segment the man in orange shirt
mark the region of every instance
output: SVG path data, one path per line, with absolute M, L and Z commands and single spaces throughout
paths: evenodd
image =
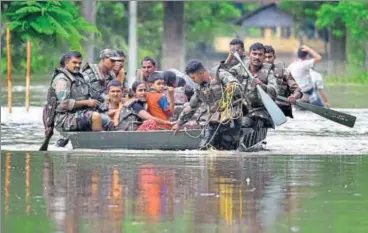
M 165 85 L 164 78 L 162 74 L 157 72 L 153 72 L 148 78 L 148 81 L 151 85 L 150 89 L 146 96 L 148 108 L 148 112 L 153 116 L 163 120 L 167 120 L 173 115 L 174 111 L 175 104 L 174 95 L 174 87 L 168 87 L 168 94 L 169 102 L 164 93 L 163 94 Z M 158 124 L 160 128 L 167 129 L 171 129 L 171 125 Z

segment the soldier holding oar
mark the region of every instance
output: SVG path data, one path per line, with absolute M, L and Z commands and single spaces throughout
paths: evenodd
M 273 73 L 269 64 L 264 64 L 265 50 L 263 44 L 259 43 L 251 44 L 249 51 L 249 59 L 244 63 L 238 53 L 236 51 L 233 55 L 238 61 L 240 63 L 229 69 L 229 72 L 236 76 L 243 85 L 245 99 L 246 99 L 249 111 L 247 115 L 243 119 L 243 127 L 247 128 L 251 127 L 255 128 L 266 127 L 272 127 L 280 125 L 286 122 L 286 117 L 280 109 L 275 103 L 273 99 L 275 99 L 278 91 L 276 78 Z
M 53 134 L 54 126 L 60 131 L 97 131 L 113 129 L 113 123 L 107 115 L 101 114 L 97 111 L 99 102 L 94 99 L 90 99 L 89 87 L 80 71 L 80 67 L 82 63 L 82 56 L 80 52 L 76 51 L 69 51 L 65 56 L 65 67 L 56 69 L 53 75 L 50 87 L 49 88 L 47 98 L 47 103 L 44 108 L 43 113 L 43 118 L 45 129 L 45 139 L 39 151 L 43 151 L 47 150 L 48 144 L 50 139 Z
M 276 55 L 274 48 L 272 46 L 266 45 L 265 48 L 265 62 L 271 65 L 271 68 L 275 75 L 277 79 L 278 89 L 278 95 L 288 98 L 291 103 L 295 103 L 296 100 L 301 98 L 302 94 L 301 90 L 293 77 L 289 71 L 284 67 L 284 63 L 281 62 L 275 63 Z M 287 102 L 281 101 L 276 100 L 276 102 L 286 116 L 293 118 L 292 109 L 291 104 Z
M 296 100 L 294 104 L 298 106 L 313 112 L 323 117 L 343 125 L 350 127 L 354 127 L 355 122 L 357 117 L 351 115 L 322 107 L 317 106 L 309 104 L 301 100 Z M 261 88 L 257 89 L 263 103 L 271 117 L 274 121 L 276 125 L 281 125 L 286 122 L 285 116 L 277 106 Z M 239 61 L 240 65 L 244 68 L 251 78 L 254 78 L 250 72 L 242 61 L 238 53 L 234 53 L 234 57 Z M 277 96 L 277 99 L 287 102 L 291 102 L 289 99 L 281 96 Z M 277 124 L 276 122 L 281 123 L 281 124 Z M 234 68 L 237 66 L 233 67 Z

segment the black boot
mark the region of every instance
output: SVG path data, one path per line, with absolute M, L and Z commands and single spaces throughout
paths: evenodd
M 61 138 L 56 141 L 56 146 L 59 147 L 65 147 L 68 143 L 69 142 L 69 138 Z

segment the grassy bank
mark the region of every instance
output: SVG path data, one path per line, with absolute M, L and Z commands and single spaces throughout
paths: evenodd
M 368 85 L 368 72 L 363 72 L 363 73 L 347 75 L 334 75 L 328 76 L 324 78 L 325 83 L 329 85 L 339 85 L 343 84 L 356 85 Z

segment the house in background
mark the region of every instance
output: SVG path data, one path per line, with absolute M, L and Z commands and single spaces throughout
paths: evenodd
M 295 57 L 295 53 L 300 45 L 305 44 L 313 48 L 321 54 L 325 54 L 327 46 L 325 41 L 319 38 L 308 38 L 300 33 L 296 33 L 295 26 L 295 22 L 292 16 L 288 14 L 279 8 L 276 3 L 270 3 L 244 15 L 234 21 L 235 24 L 240 26 L 240 31 L 236 33 L 238 38 L 243 39 L 246 51 L 250 46 L 252 44 L 256 42 L 260 42 L 266 45 L 272 45 L 275 49 L 279 58 L 281 57 L 287 63 L 292 61 Z M 214 42 L 214 46 L 216 53 L 228 53 L 229 49 L 229 44 L 233 37 L 217 37 Z

